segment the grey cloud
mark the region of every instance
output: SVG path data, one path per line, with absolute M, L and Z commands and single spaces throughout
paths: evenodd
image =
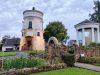
M 68 27 L 68 34 L 69 34 L 71 39 L 75 39 L 75 34 L 72 34 L 75 32 L 74 25 L 83 20 L 87 18 L 88 18 L 88 14 L 93 12 L 92 7 L 93 9 L 93 1 L 91 0 L 0 0 L 0 35 L 10 34 L 11 35 L 15 35 L 15 37 L 17 33 L 17 36 L 21 36 L 21 30 L 22 26 L 23 14 L 22 14 L 24 10 L 30 9 L 34 6 L 37 8 L 35 9 L 42 11 L 44 14 L 44 29 L 48 23 L 48 22 L 53 21 L 62 21 L 66 27 L 67 29 Z

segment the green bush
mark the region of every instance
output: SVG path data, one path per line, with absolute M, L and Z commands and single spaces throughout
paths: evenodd
M 100 57 L 80 57 L 79 60 L 79 62 L 92 64 L 95 63 L 100 63 Z
M 97 46 L 100 46 L 100 43 L 97 43 Z
M 96 47 L 97 45 L 98 44 L 94 42 L 90 42 L 88 46 L 91 47 Z
M 70 67 L 74 66 L 75 60 L 74 54 L 71 54 L 67 53 L 66 55 L 62 55 L 62 60 L 65 61 L 63 62 L 67 64 L 67 66 L 72 66 Z
M 11 69 L 15 68 L 15 69 L 28 68 L 33 67 L 40 66 L 44 65 L 44 60 L 43 59 L 35 58 L 27 58 L 22 57 L 14 59 L 11 59 L 7 60 L 9 59 L 5 60 L 4 65 L 4 69 L 8 70 Z
M 95 64 L 96 66 L 100 66 L 100 62 L 99 64 Z
M 81 57 L 81 61 L 85 63 L 95 63 L 97 61 L 93 58 L 85 57 Z
M 93 47 L 100 46 L 100 43 L 91 42 L 89 45 L 91 47 Z

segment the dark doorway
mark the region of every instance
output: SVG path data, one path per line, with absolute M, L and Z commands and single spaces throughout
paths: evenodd
M 32 50 L 32 37 L 31 36 L 27 36 L 26 39 L 26 50 Z
M 27 45 L 28 49 L 31 49 L 32 45 L 31 41 L 27 41 Z

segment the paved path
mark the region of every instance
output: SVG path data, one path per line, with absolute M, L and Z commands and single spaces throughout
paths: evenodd
M 100 72 L 100 67 L 98 66 L 91 65 L 89 64 L 79 63 L 75 63 L 75 66 L 78 67 L 87 69 L 96 71 Z

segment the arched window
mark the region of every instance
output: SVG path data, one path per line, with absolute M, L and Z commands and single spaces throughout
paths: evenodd
M 40 32 L 37 32 L 37 36 L 40 36 Z
M 28 29 L 32 29 L 32 21 L 29 21 L 29 24 Z
M 22 35 L 23 37 L 23 33 L 22 31 Z

